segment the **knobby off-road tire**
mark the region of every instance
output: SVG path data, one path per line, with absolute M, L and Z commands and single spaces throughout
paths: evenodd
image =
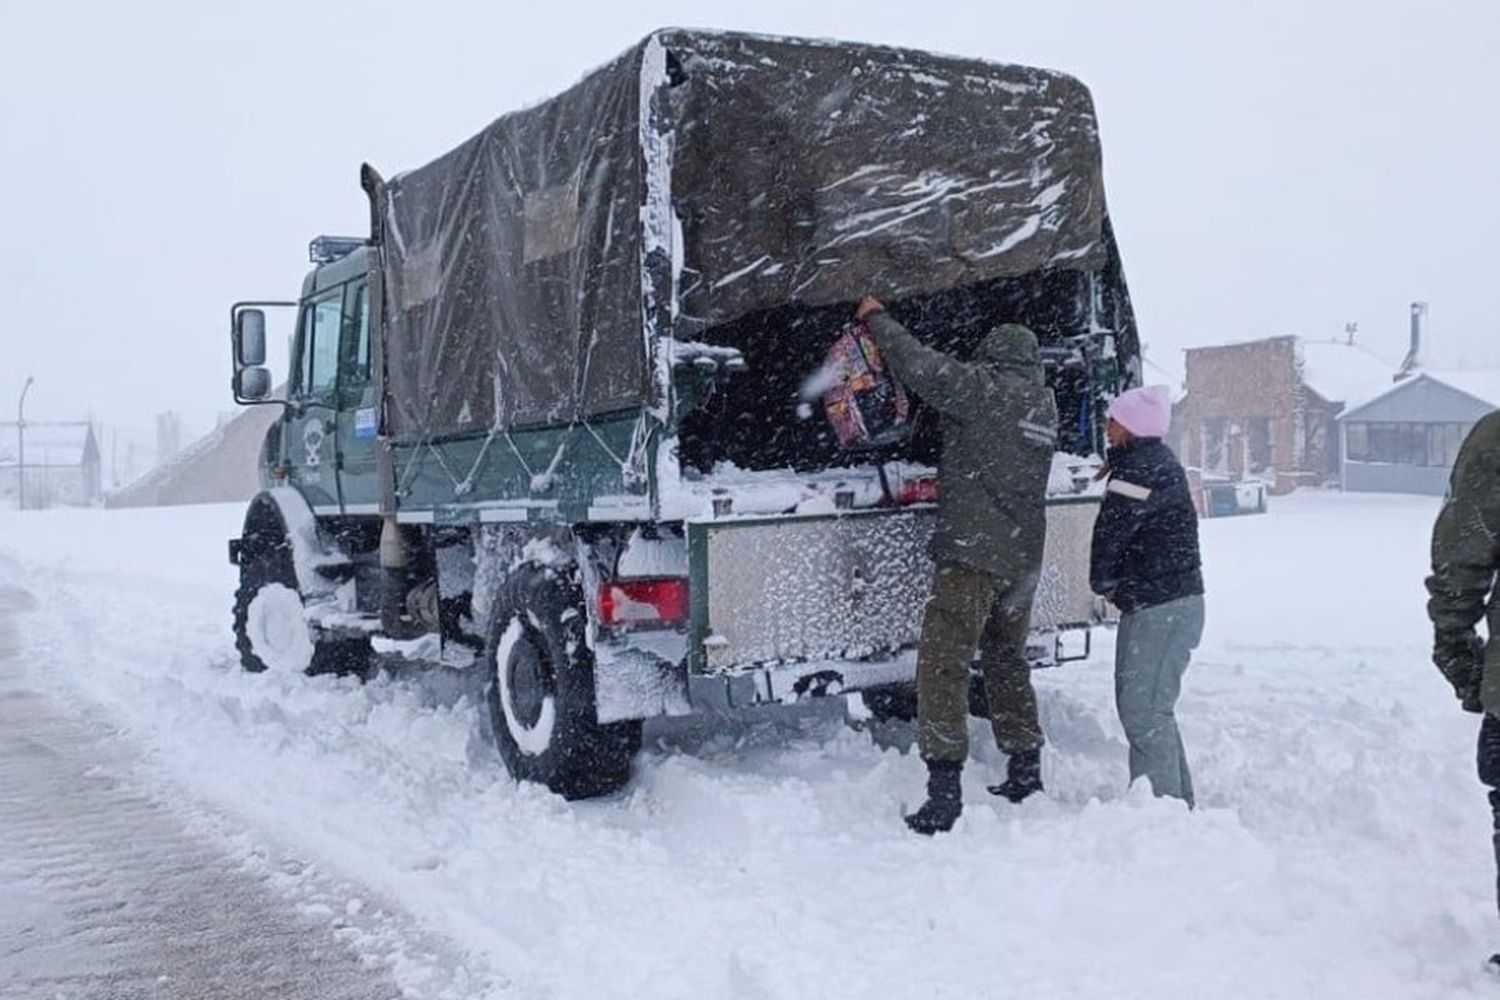
M 894 722 L 915 722 L 917 715 L 917 692 L 914 684 L 890 684 L 867 689 L 862 694 L 863 702 L 874 720 L 881 723 Z
M 514 779 L 540 783 L 568 800 L 607 795 L 628 783 L 634 756 L 640 748 L 642 724 L 639 720 L 602 724 L 597 721 L 594 662 L 586 640 L 586 612 L 582 590 L 571 573 L 529 563 L 515 570 L 502 585 L 492 610 L 489 639 L 485 653 L 492 732 L 502 760 Z
M 233 609 L 234 634 L 243 669 L 250 672 L 276 671 L 315 674 L 328 673 L 367 676 L 372 661 L 369 639 L 317 639 L 303 617 L 303 603 L 297 584 L 290 543 L 284 540 L 251 546 L 243 553 Z

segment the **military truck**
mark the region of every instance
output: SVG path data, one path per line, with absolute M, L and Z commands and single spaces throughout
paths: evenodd
M 366 671 L 374 658 L 404 657 L 483 673 L 493 739 L 510 773 L 572 798 L 604 794 L 627 782 L 645 718 L 857 692 L 890 711 L 913 681 L 915 645 L 931 569 L 924 547 L 934 519 L 938 421 L 918 410 L 909 437 L 876 451 L 842 451 L 807 386 L 861 294 L 875 293 L 917 337 L 963 357 L 997 321 L 1019 321 L 1037 330 L 1063 418 L 1031 653 L 1040 661 L 1076 655 L 1101 611 L 1087 589 L 1088 536 L 1099 499 L 1087 487 L 1087 457 L 1101 453 L 1102 406 L 1123 386 L 1139 382 L 1137 334 L 1105 203 L 1095 113 L 1086 87 L 1058 72 L 869 45 L 662 29 L 550 101 L 504 116 L 435 161 L 387 180 L 366 164 L 360 178 L 371 208 L 368 237 L 313 241 L 313 268 L 296 303 L 242 302 L 231 309 L 236 402 L 283 407 L 260 456 L 264 489 L 251 502 L 229 558 L 239 569 L 233 629 L 245 669 Z M 297 309 L 287 391 L 274 398 L 265 358 L 267 308 Z

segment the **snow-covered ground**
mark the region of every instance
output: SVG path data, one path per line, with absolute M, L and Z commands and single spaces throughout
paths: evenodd
M 1472 774 L 1475 718 L 1462 714 L 1428 660 L 1422 584 L 1434 499 L 1307 494 L 1274 502 L 1269 515 L 1203 523 L 1210 621 L 1179 710 L 1202 806 L 1196 813 L 1125 787 L 1125 744 L 1113 711 L 1108 635 L 1089 662 L 1040 673 L 1049 795 L 1016 808 L 983 792 L 1003 762 L 982 740 L 964 779 L 969 808 L 955 833 L 928 841 L 907 833 L 899 813 L 920 798 L 922 765 L 822 710 L 660 735 L 642 756 L 632 786 L 611 800 L 572 804 L 510 781 L 480 736 L 476 707 L 411 678 L 360 685 L 349 680 L 244 675 L 236 668 L 228 625 L 233 572 L 224 551 L 242 513 L 236 507 L 0 513 L 0 583 L 27 588 L 41 606 L 21 619 L 24 664 L 38 689 L 113 720 L 143 752 L 140 779 L 248 859 L 272 844 L 303 857 L 323 881 L 406 916 L 462 953 L 470 995 L 572 998 L 988 997 L 1047 998 L 1447 998 L 1493 994 L 1479 961 L 1499 944 L 1486 801 Z M 327 899 L 306 909 L 341 921 L 362 908 Z M 375 954 L 403 954 L 387 934 L 365 940 Z M 416 997 L 425 995 L 420 969 L 398 976 Z

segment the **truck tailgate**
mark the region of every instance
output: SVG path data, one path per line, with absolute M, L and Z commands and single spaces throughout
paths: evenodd
M 936 509 L 930 506 L 814 515 L 704 520 L 687 524 L 693 608 L 689 658 L 694 670 L 717 670 L 761 663 L 816 658 L 857 658 L 910 646 L 917 640 L 932 569 L 926 546 L 936 520 Z M 1088 585 L 1089 540 L 1098 507 L 1097 498 L 1067 498 L 1049 502 L 1045 556 L 1032 617 L 1034 631 L 1086 625 L 1096 621 L 1096 603 Z

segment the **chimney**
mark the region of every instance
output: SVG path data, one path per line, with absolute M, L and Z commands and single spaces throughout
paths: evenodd
M 1410 343 L 1408 352 L 1393 380 L 1398 382 L 1413 375 L 1420 367 L 1420 358 L 1422 327 L 1429 305 L 1425 302 L 1412 302 L 1410 309 Z

